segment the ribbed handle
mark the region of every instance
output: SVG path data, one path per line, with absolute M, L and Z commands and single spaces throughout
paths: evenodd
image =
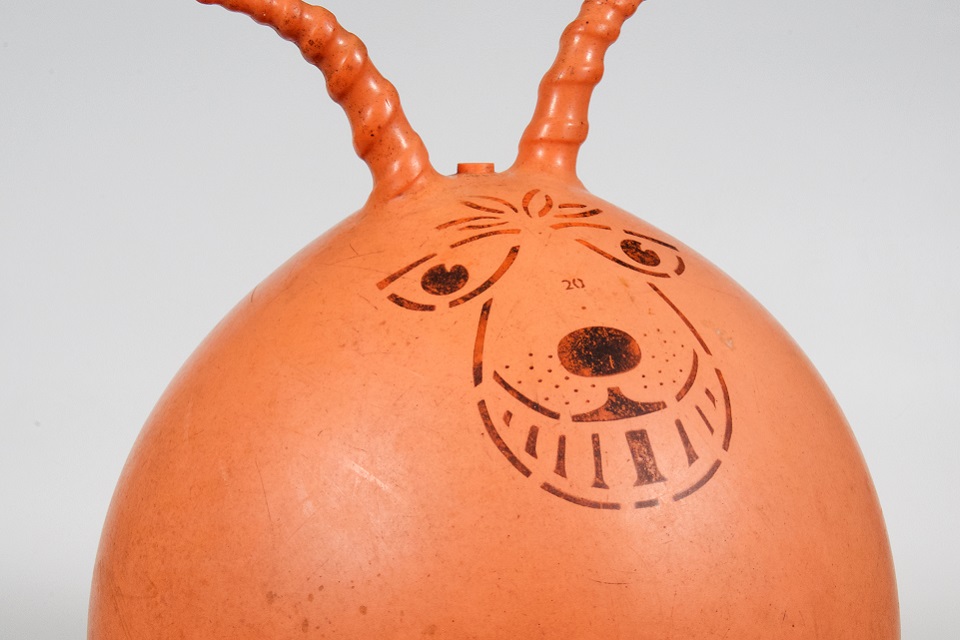
M 579 15 L 565 30 L 561 38 L 559 52 L 554 63 L 541 81 L 537 105 L 531 122 L 522 136 L 515 166 L 560 174 L 570 179 L 576 179 L 576 163 L 578 152 L 588 133 L 588 107 L 593 90 L 602 77 L 604 69 L 603 60 L 607 49 L 618 38 L 622 24 L 635 12 L 643 0 L 588 0 L 583 3 Z
M 368 57 L 366 48 L 360 39 L 340 26 L 333 14 L 326 10 L 297 0 L 197 0 L 205 4 L 218 4 L 230 10 L 247 14 L 259 23 L 271 26 L 283 37 L 297 45 L 307 60 L 319 68 L 325 77 L 329 94 L 345 111 L 352 130 L 355 149 L 372 171 L 374 195 L 390 197 L 402 194 L 426 176 L 436 174 L 429 161 L 428 153 L 420 137 L 412 128 L 402 110 L 396 88 L 380 74 Z

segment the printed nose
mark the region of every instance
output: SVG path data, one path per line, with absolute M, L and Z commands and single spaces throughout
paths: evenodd
M 558 344 L 558 356 L 563 367 L 572 374 L 585 377 L 602 377 L 626 372 L 635 368 L 640 362 L 641 354 L 639 346 L 634 338 L 624 331 L 612 327 L 592 326 L 576 330 L 563 337 Z

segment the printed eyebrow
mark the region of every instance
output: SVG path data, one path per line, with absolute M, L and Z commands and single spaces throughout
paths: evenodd
M 464 226 L 459 230 L 474 230 L 485 229 L 504 225 L 509 223 L 508 219 L 496 222 L 476 224 Z
M 474 195 L 468 197 L 479 199 L 491 201 L 500 204 L 509 208 L 514 212 L 517 213 L 518 209 L 512 204 L 506 200 L 499 198 L 491 196 L 486 196 Z
M 550 228 L 557 229 L 572 227 L 583 227 L 596 228 L 606 230 L 613 230 L 610 226 L 591 223 L 577 222 L 567 222 L 563 223 L 552 224 Z
M 558 208 L 562 209 L 577 208 L 586 208 L 587 205 L 583 204 L 573 203 L 565 203 L 560 205 L 559 203 Z
M 492 213 L 504 214 L 506 212 L 502 210 L 484 206 L 470 201 L 465 200 L 460 202 L 466 206 L 480 211 Z
M 473 236 L 457 242 L 450 245 L 450 248 L 455 248 L 462 245 L 496 235 L 513 234 L 517 234 L 521 233 L 520 229 L 508 229 L 502 230 L 492 231 Z
M 495 220 L 500 219 L 496 216 L 472 216 L 474 217 L 461 218 L 444 223 L 436 227 L 437 230 L 441 230 L 446 228 L 464 223 L 482 220 Z
M 432 253 L 406 266 L 377 283 L 377 287 L 382 290 L 401 277 L 413 269 L 420 265 L 437 256 L 437 253 Z
M 594 209 L 587 211 L 578 213 L 562 214 L 557 214 L 553 217 L 560 218 L 580 218 L 591 217 L 602 213 L 602 209 Z M 563 208 L 562 204 L 559 208 Z

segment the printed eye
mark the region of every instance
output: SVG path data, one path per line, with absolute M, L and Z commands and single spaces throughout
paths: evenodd
M 626 229 L 622 231 L 627 237 L 621 237 L 619 248 L 623 257 L 618 257 L 616 249 L 610 246 L 617 241 L 610 238 L 610 230 L 604 233 L 598 230 L 582 229 L 576 241 L 595 253 L 620 266 L 650 277 L 665 278 L 682 275 L 686 267 L 677 247 L 656 238 Z
M 458 291 L 464 287 L 469 279 L 469 272 L 463 265 L 455 264 L 449 270 L 444 263 L 431 268 L 425 272 L 421 278 L 421 288 L 428 293 L 437 296 L 449 295 Z
M 439 306 L 453 308 L 469 302 L 493 286 L 511 267 L 519 252 L 519 246 L 512 246 L 508 243 L 493 244 L 476 242 L 456 247 L 456 262 L 449 260 L 449 255 L 429 254 L 391 274 L 377 284 L 378 288 L 388 292 L 387 299 L 405 309 L 417 311 L 435 311 Z
M 647 267 L 657 267 L 661 261 L 659 256 L 653 249 L 645 249 L 639 241 L 631 239 L 625 239 L 620 244 L 622 251 L 630 258 L 634 261 Z

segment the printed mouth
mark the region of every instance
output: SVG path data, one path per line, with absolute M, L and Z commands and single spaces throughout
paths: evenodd
M 619 387 L 609 387 L 607 391 L 608 397 L 604 405 L 592 411 L 582 413 L 571 416 L 572 422 L 597 422 L 621 420 L 632 418 L 656 412 L 666 408 L 667 404 L 661 401 L 653 402 L 639 402 L 631 399 L 622 393 Z
M 570 419 L 574 422 L 602 422 L 628 419 L 656 412 L 666 408 L 667 404 L 661 401 L 653 402 L 638 402 L 626 396 L 619 387 L 608 387 L 607 392 L 608 396 L 604 405 L 594 410 L 572 415 Z M 527 407 L 557 421 L 561 418 L 561 414 L 528 397 L 509 384 L 498 372 L 494 371 L 493 378 L 509 395 Z

